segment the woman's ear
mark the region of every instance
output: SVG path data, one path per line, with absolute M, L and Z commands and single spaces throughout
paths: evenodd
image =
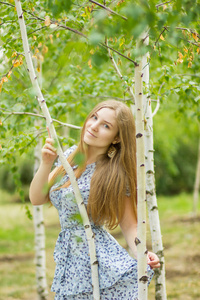
M 116 144 L 120 142 L 120 138 L 118 137 L 116 137 L 112 143 L 112 144 Z

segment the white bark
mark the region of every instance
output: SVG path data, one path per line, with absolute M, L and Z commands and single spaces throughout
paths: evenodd
M 197 164 L 195 180 L 193 196 L 193 212 L 194 218 L 197 214 L 197 211 L 199 195 L 200 179 L 200 135 L 199 133 L 199 138 L 198 155 Z M 200 129 L 200 125 L 199 128 Z M 200 130 L 199 131 L 200 134 Z
M 33 209 L 34 222 L 35 234 L 35 255 L 36 275 L 36 279 L 38 298 L 40 300 L 47 300 L 48 290 L 47 291 L 46 270 L 46 264 L 45 243 L 45 232 L 43 214 L 43 206 L 34 206 Z M 34 174 L 35 174 L 39 167 L 41 155 L 41 140 L 39 137 L 39 142 L 35 148 L 34 159 L 35 159 L 34 168 Z
M 98 273 L 98 262 L 96 256 L 94 237 L 89 220 L 86 209 L 79 190 L 75 175 L 72 169 L 67 160 L 66 160 L 61 147 L 48 109 L 40 88 L 38 82 L 33 66 L 33 64 L 29 47 L 27 35 L 26 28 L 23 16 L 23 12 L 21 7 L 21 3 L 19 0 L 15 0 L 16 7 L 19 20 L 20 27 L 23 44 L 24 52 L 28 69 L 29 75 L 34 88 L 35 94 L 36 95 L 41 108 L 46 119 L 47 125 L 49 128 L 52 137 L 55 141 L 57 148 L 57 152 L 59 157 L 62 164 L 69 176 L 72 185 L 76 200 L 82 219 L 85 230 L 88 243 L 89 247 L 89 251 L 91 264 L 91 268 L 93 291 L 93 296 L 95 300 L 100 298 L 99 284 Z
M 135 93 L 136 115 L 136 144 L 137 152 L 136 150 L 137 160 L 137 204 L 138 222 L 136 243 L 137 247 L 138 271 L 138 299 L 143 300 L 147 300 L 147 284 L 148 280 L 147 271 L 146 231 L 146 199 L 145 168 L 144 129 L 144 122 L 143 103 L 143 99 L 142 64 L 141 60 L 139 64 L 135 69 Z
M 143 82 L 145 82 L 146 92 L 143 99 L 144 103 L 145 119 L 145 155 L 146 177 L 146 191 L 149 219 L 152 241 L 152 245 L 153 251 L 158 255 L 161 264 L 161 268 L 155 270 L 155 298 L 158 300 L 162 299 L 163 300 L 167 299 L 166 291 L 165 276 L 165 266 L 163 250 L 162 238 L 160 224 L 157 202 L 155 186 L 154 158 L 153 139 L 153 122 L 151 104 L 151 100 L 149 96 L 149 74 L 148 53 L 142 58 L 143 72 Z M 148 44 L 148 38 L 146 38 L 144 42 Z

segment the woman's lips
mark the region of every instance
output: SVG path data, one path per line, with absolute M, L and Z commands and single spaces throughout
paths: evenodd
M 92 137 L 96 138 L 96 136 L 92 134 L 92 133 L 87 130 L 87 131 Z

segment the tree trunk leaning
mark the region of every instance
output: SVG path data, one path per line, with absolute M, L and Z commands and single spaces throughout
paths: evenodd
M 138 299 L 143 300 L 147 300 L 147 284 L 148 280 L 147 271 L 146 231 L 146 195 L 145 172 L 145 168 L 144 129 L 144 121 L 143 104 L 143 100 L 142 65 L 142 60 L 139 64 L 135 69 L 135 92 L 136 126 L 136 140 L 137 172 L 137 206 L 138 222 L 136 243 L 137 247 L 138 273 Z
M 27 34 L 20 0 L 15 0 L 15 3 L 17 11 L 20 27 L 25 57 L 31 81 L 33 85 L 35 92 L 37 98 L 44 115 L 52 137 L 55 141 L 56 146 L 58 155 L 62 164 L 69 176 L 73 189 L 75 197 L 82 219 L 85 230 L 88 243 L 91 266 L 93 293 L 94 300 L 99 300 L 100 298 L 99 284 L 98 273 L 98 265 L 96 255 L 95 244 L 94 239 L 95 237 L 92 231 L 91 227 L 85 206 L 80 193 L 74 172 L 66 159 L 64 155 L 61 147 L 54 127 L 53 122 L 48 109 L 40 88 L 38 82 L 34 69 L 28 42 Z
M 35 231 L 35 255 L 36 275 L 36 279 L 38 298 L 40 300 L 47 300 L 48 292 L 47 288 L 46 273 L 46 264 L 45 243 L 45 232 L 43 214 L 43 206 L 33 206 L 34 227 Z M 39 167 L 41 156 L 41 140 L 39 137 L 39 141 L 36 147 L 35 146 L 34 159 L 35 163 L 34 164 L 34 176 Z
M 155 300 L 166 300 L 167 298 L 166 292 L 165 273 L 165 263 L 164 259 L 162 239 L 157 201 L 156 195 L 155 182 L 154 160 L 153 137 L 153 120 L 152 115 L 151 100 L 149 94 L 149 72 L 148 53 L 142 57 L 143 73 L 143 81 L 145 85 L 146 92 L 143 97 L 143 101 L 145 118 L 145 129 L 144 133 L 145 143 L 145 156 L 146 178 L 146 192 L 149 220 L 152 242 L 152 246 L 153 250 L 158 256 L 160 260 L 161 266 L 159 269 L 155 269 Z M 145 38 L 145 43 L 148 44 L 149 37 Z

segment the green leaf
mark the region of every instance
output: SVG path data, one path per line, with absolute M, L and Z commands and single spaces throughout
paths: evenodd
M 74 158 L 74 160 L 75 164 L 79 166 L 83 166 L 85 162 L 85 155 L 82 153 L 77 153 Z

